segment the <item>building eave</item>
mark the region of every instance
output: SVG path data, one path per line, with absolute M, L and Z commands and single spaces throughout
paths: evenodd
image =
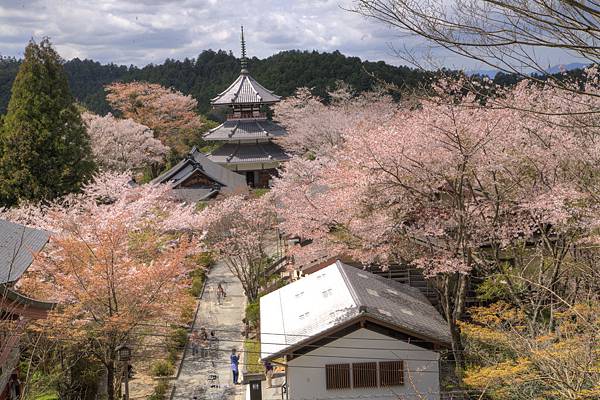
M 354 326 L 356 331 L 361 328 L 373 330 L 368 324 L 384 327 L 407 337 L 404 341 L 418 347 L 428 348 L 418 344 L 421 343 L 429 343 L 433 349 L 447 349 L 451 348 L 451 343 L 442 342 L 435 339 L 429 338 L 384 320 L 371 314 L 367 311 L 362 311 L 358 315 L 328 329 L 291 345 L 275 353 L 269 355 L 261 359 L 264 361 L 271 361 L 285 356 L 288 360 L 300 357 L 323 346 L 325 342 L 330 342 L 344 337 L 347 333 L 342 336 L 334 335 Z M 400 338 L 393 338 L 399 340 L 404 340 Z

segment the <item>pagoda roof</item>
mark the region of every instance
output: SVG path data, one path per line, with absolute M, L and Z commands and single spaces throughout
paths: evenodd
M 290 157 L 281 147 L 274 143 L 270 142 L 263 142 L 265 143 L 245 144 L 227 143 L 212 152 L 208 157 L 211 161 L 220 164 L 244 164 L 251 163 L 280 162 L 287 161 Z
M 242 192 L 247 190 L 247 186 L 245 177 L 223 167 L 212 161 L 205 155 L 199 151 L 194 147 L 190 152 L 186 158 L 181 161 L 169 170 L 157 177 L 151 182 L 157 184 L 166 183 L 170 184 L 176 197 L 184 201 L 194 202 L 207 199 L 221 192 L 227 193 Z M 201 184 L 189 185 L 184 185 L 186 181 L 192 178 L 199 173 L 215 183 L 212 185 Z
M 209 131 L 204 137 L 205 140 L 212 141 L 233 141 L 251 139 L 268 139 L 287 135 L 286 130 L 273 122 L 265 118 L 266 119 L 234 119 L 228 120 L 219 126 Z
M 260 104 L 271 104 L 280 101 L 281 97 L 276 95 L 271 91 L 264 87 L 248 74 L 247 70 L 242 70 L 242 71 L 238 78 L 224 91 L 211 100 L 212 106 L 225 105 Z

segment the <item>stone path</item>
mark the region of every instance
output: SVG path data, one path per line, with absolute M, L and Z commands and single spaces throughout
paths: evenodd
M 229 359 L 230 352 L 234 346 L 241 355 L 243 349 L 242 326 L 240 321 L 243 317 L 245 301 L 241 284 L 231 273 L 225 264 L 220 261 L 212 267 L 208 275 L 205 291 L 201 301 L 197 318 L 194 324 L 194 329 L 205 327 L 208 333 L 214 329 L 219 341 L 219 350 L 209 357 L 203 358 L 199 356 L 192 357 L 190 348 L 186 353 L 179 378 L 174 382 L 176 386 L 174 399 L 183 400 L 192 400 L 194 395 L 199 399 L 210 399 L 239 400 L 245 398 L 245 385 L 233 385 Z M 217 302 L 216 290 L 219 282 L 223 283 L 227 296 L 220 306 Z M 210 387 L 209 374 L 216 374 L 218 378 L 218 387 Z M 242 371 L 243 356 L 239 366 Z

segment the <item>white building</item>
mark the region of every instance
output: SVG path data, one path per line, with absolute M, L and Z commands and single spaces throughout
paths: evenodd
M 261 298 L 261 359 L 285 365 L 288 400 L 355 398 L 386 399 L 440 399 L 439 368 L 439 350 L 449 347 L 451 338 L 446 322 L 419 290 L 338 262 L 288 285 Z

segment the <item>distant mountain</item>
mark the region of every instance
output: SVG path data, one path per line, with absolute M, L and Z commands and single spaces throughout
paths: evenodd
M 73 59 L 65 63 L 65 69 L 69 78 L 70 87 L 76 99 L 90 110 L 100 114 L 105 114 L 111 110 L 105 99 L 104 86 L 110 82 L 140 80 L 155 83 L 174 88 L 197 99 L 199 103 L 199 111 L 205 113 L 210 110 L 210 99 L 228 86 L 239 75 L 240 65 L 239 61 L 231 52 L 207 50 L 202 52 L 196 59 L 174 60 L 168 59 L 162 64 L 151 64 L 141 68 L 133 66 L 123 66 L 112 64 L 101 64 L 92 60 Z M 401 66 L 397 67 L 381 62 L 367 62 L 355 57 L 347 57 L 337 51 L 330 53 L 299 51 L 285 51 L 264 59 L 253 58 L 249 60 L 249 68 L 252 75 L 266 87 L 283 96 L 289 96 L 299 87 L 310 87 L 316 95 L 326 97 L 327 91 L 335 85 L 336 81 L 343 80 L 359 91 L 366 91 L 372 89 L 381 81 L 394 84 L 400 87 L 413 88 L 429 80 L 433 74 Z M 13 58 L 0 58 L 0 114 L 4 113 L 10 96 L 10 89 L 20 62 Z
M 550 67 L 546 72 L 550 74 L 556 74 L 561 73 L 566 71 L 570 71 L 578 69 L 582 69 L 586 68 L 589 64 L 581 63 L 571 63 L 567 64 L 562 64 Z
M 568 64 L 561 64 L 549 67 L 546 71 L 546 73 L 551 75 L 558 74 L 563 72 L 586 68 L 589 64 L 581 63 L 570 63 Z M 491 69 L 483 70 L 477 70 L 467 71 L 467 75 L 471 76 L 476 75 L 482 76 L 486 76 L 492 79 L 496 77 L 496 75 L 501 71 Z

